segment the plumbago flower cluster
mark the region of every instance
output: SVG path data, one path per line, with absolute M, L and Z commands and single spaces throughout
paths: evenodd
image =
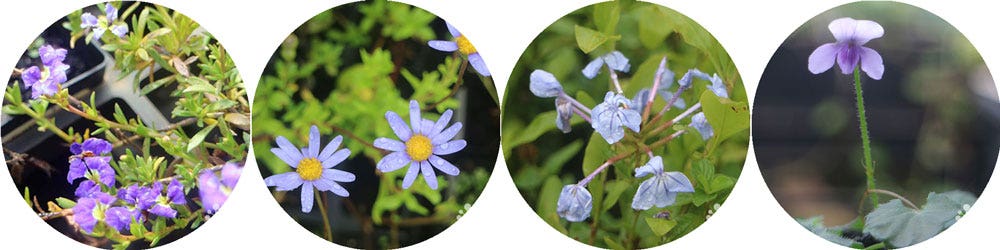
M 606 68 L 614 88 L 606 93 L 602 102 L 590 109 L 567 94 L 552 74 L 542 70 L 535 70 L 530 77 L 530 91 L 540 98 L 555 98 L 555 104 L 558 115 L 555 124 L 564 133 L 571 133 L 570 119 L 576 115 L 590 123 L 592 128 L 610 145 L 640 142 L 643 146 L 635 151 L 626 151 L 608 159 L 577 183 L 564 186 L 557 201 L 557 214 L 570 222 L 582 222 L 590 216 L 593 208 L 593 199 L 586 186 L 610 166 L 626 158 L 637 154 L 649 156 L 647 162 L 640 166 L 635 166 L 635 178 L 651 177 L 643 180 L 632 199 L 631 207 L 636 210 L 647 210 L 654 207 L 663 208 L 674 204 L 678 194 L 695 192 L 694 186 L 685 173 L 674 171 L 665 171 L 662 157 L 653 154 L 653 150 L 662 147 L 675 138 L 689 131 L 684 128 L 671 133 L 665 130 L 672 125 L 680 123 L 691 115 L 687 125 L 699 133 L 701 138 L 706 141 L 715 134 L 703 112 L 698 112 L 702 107 L 700 101 L 688 107 L 680 95 L 690 88 L 694 79 L 702 79 L 712 83 L 706 87 L 719 98 L 729 98 L 728 89 L 718 75 L 709 75 L 697 69 L 688 70 L 677 82 L 679 86 L 673 91 L 669 90 L 674 83 L 674 73 L 667 68 L 667 57 L 661 59 L 651 87 L 642 89 L 631 99 L 624 95 L 617 74 L 629 72 L 629 60 L 618 50 L 593 59 L 581 72 L 589 79 L 596 77 L 602 68 Z M 661 124 L 655 124 L 671 107 L 686 108 L 684 112 Z M 666 103 L 658 115 L 649 119 L 650 112 L 658 94 Z M 641 142 L 643 136 L 660 137 L 662 132 L 667 134 L 648 146 Z M 632 132 L 626 140 L 626 129 Z M 658 125 L 650 128 L 651 123 Z
M 875 174 L 875 163 L 872 158 L 868 126 L 861 81 L 863 72 L 873 80 L 881 80 L 885 69 L 882 57 L 877 51 L 864 45 L 874 39 L 882 37 L 886 31 L 878 22 L 867 20 L 858 20 L 848 17 L 843 17 L 832 21 L 828 27 L 836 41 L 824 44 L 815 49 L 808 59 L 808 70 L 814 74 L 821 74 L 831 69 L 836 63 L 844 75 L 853 75 L 861 141 L 864 159 L 863 167 L 866 178 L 866 188 L 859 207 L 863 207 L 865 198 L 870 199 L 871 209 L 868 214 L 846 225 L 828 228 L 824 226 L 822 216 L 798 220 L 802 225 L 814 233 L 832 242 L 850 247 L 867 249 L 898 248 L 909 246 L 931 238 L 957 222 L 969 209 L 976 200 L 975 196 L 965 191 L 957 190 L 940 193 L 929 192 L 924 206 L 919 207 L 901 195 L 891 191 L 877 188 Z M 888 202 L 880 203 L 879 198 L 880 194 L 894 198 Z
M 47 163 L 66 175 L 66 181 L 75 189 L 68 192 L 73 197 L 61 197 L 43 204 L 30 197 L 30 186 L 25 189 L 25 199 L 37 209 L 40 217 L 45 220 L 65 219 L 74 229 L 89 237 L 108 239 L 116 249 L 129 248 L 133 242 L 144 241 L 149 246 L 157 246 L 164 238 L 189 229 L 194 229 L 218 211 L 233 190 L 241 174 L 249 137 L 249 107 L 238 71 L 222 47 L 189 18 L 166 8 L 136 2 L 125 8 L 114 2 L 91 7 L 99 12 L 81 10 L 70 14 L 63 26 L 70 31 L 69 45 L 45 44 L 37 49 L 38 58 L 30 60 L 39 64 L 14 71 L 21 76 L 7 87 L 3 112 L 12 116 L 28 116 L 39 130 L 66 142 L 69 159 Z M 169 124 L 152 124 L 144 117 L 129 117 L 117 103 L 100 101 L 100 89 L 123 82 L 129 83 L 114 86 L 121 98 L 147 98 L 146 94 L 165 88 L 166 102 L 156 104 L 172 106 Z M 71 56 L 78 61 L 100 61 L 106 58 L 89 56 L 81 50 L 102 50 L 113 54 L 109 58 L 96 86 L 90 89 L 72 90 L 67 87 L 96 77 L 88 74 L 96 70 L 72 68 L 62 62 Z M 53 113 L 73 116 L 84 123 L 56 123 Z M 37 151 L 17 152 L 4 150 L 9 155 L 33 159 Z M 112 110 L 112 117 L 105 117 L 106 110 Z M 89 94 L 89 100 L 76 99 Z M 30 99 L 21 97 L 30 92 Z

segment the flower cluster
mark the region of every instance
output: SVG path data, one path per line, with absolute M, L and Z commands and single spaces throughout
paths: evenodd
M 32 66 L 26 69 L 21 72 L 21 79 L 24 83 L 25 88 L 31 89 L 31 99 L 36 99 L 42 96 L 50 96 L 55 94 L 59 91 L 61 84 L 67 82 L 67 70 L 71 67 L 63 63 L 67 54 L 67 50 L 63 49 L 57 49 L 50 45 L 44 45 L 38 49 L 38 55 L 42 62 L 41 67 L 37 66 Z
M 139 225 L 155 217 L 176 218 L 180 207 L 186 209 L 187 200 L 184 186 L 176 177 L 156 181 L 148 185 L 133 184 L 120 188 L 116 186 L 116 172 L 110 164 L 112 145 L 103 139 L 90 138 L 81 143 L 73 143 L 70 148 L 73 155 L 69 159 L 70 169 L 67 178 L 70 184 L 83 177 L 74 194 L 78 197 L 77 204 L 73 207 L 74 221 L 84 232 L 93 233 L 99 222 L 120 232 L 128 232 L 133 225 Z M 201 184 L 213 180 L 220 182 L 214 178 L 213 171 L 206 169 L 198 180 L 202 203 L 208 214 L 212 214 L 225 200 L 225 194 L 218 200 L 219 187 L 213 187 Z M 242 167 L 235 163 L 227 163 L 221 169 L 223 182 L 227 188 L 231 189 L 238 179 Z
M 86 29 L 92 29 L 93 39 L 99 39 L 110 30 L 112 34 L 120 38 L 124 37 L 129 31 L 128 26 L 123 22 L 116 22 L 118 18 L 118 11 L 110 2 L 105 4 L 104 8 L 105 10 L 105 15 L 101 16 L 95 16 L 90 13 L 84 13 L 80 16 L 81 20 L 80 27 Z
M 678 79 L 674 88 L 675 74 L 666 67 L 667 58 L 661 60 L 651 87 L 641 89 L 631 98 L 625 96 L 618 80 L 618 73 L 628 73 L 630 67 L 628 58 L 617 50 L 597 57 L 580 72 L 588 79 L 594 79 L 605 68 L 615 89 L 606 92 L 603 101 L 590 108 L 568 95 L 559 81 L 551 73 L 537 69 L 531 73 L 529 86 L 532 93 L 541 98 L 554 98 L 557 114 L 556 127 L 566 134 L 571 131 L 571 119 L 577 116 L 590 123 L 591 127 L 609 144 L 620 144 L 625 141 L 645 140 L 644 136 L 660 136 L 670 125 L 678 123 L 690 116 L 689 126 L 700 134 L 704 141 L 715 135 L 704 113 L 700 112 L 701 103 L 689 106 L 680 95 L 686 90 L 690 89 L 695 78 L 708 81 L 705 89 L 722 98 L 729 98 L 728 88 L 717 74 L 709 75 L 697 69 L 690 69 Z M 695 192 L 693 185 L 684 173 L 665 171 L 661 156 L 654 155 L 650 147 L 625 154 L 645 153 L 649 158 L 647 163 L 636 168 L 634 178 L 650 177 L 641 182 L 632 200 L 632 209 L 647 210 L 653 207 L 666 207 L 674 204 L 677 194 Z M 585 186 L 598 174 L 625 157 L 612 157 L 577 183 L 564 186 L 557 202 L 557 212 L 559 216 L 573 222 L 583 221 L 590 216 L 593 198 Z M 673 119 L 656 123 L 671 107 L 687 109 Z M 650 119 L 649 114 L 657 95 L 666 102 L 656 117 Z M 657 139 L 666 142 L 688 131 L 684 129 Z

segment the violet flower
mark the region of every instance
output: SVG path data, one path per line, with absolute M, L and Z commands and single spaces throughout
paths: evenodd
M 689 179 L 682 172 L 664 172 L 663 163 L 661 156 L 654 156 L 646 164 L 636 169 L 635 177 L 640 178 L 651 174 L 653 177 L 645 180 L 641 183 L 634 196 L 631 208 L 638 210 L 647 210 L 654 206 L 662 208 L 671 205 L 675 202 L 677 194 L 681 192 L 694 192 L 694 189 Z
M 868 20 L 856 20 L 848 17 L 844 17 L 831 22 L 828 27 L 837 42 L 823 44 L 813 51 L 808 60 L 808 70 L 814 74 L 822 73 L 832 68 L 835 62 L 839 65 L 842 74 L 852 74 L 854 69 L 858 67 L 873 79 L 878 80 L 882 77 L 884 70 L 883 60 L 879 53 L 873 49 L 862 46 L 871 40 L 883 36 L 884 30 L 878 23 Z
M 116 207 L 111 207 L 105 210 L 104 217 L 105 224 L 116 230 L 120 232 L 126 232 L 130 230 L 130 226 L 133 221 L 139 222 L 141 219 L 141 213 L 136 210 L 131 210 L 125 207 L 115 206 Z
M 337 182 L 352 182 L 356 179 L 355 174 L 332 168 L 345 160 L 350 156 L 350 150 L 345 148 L 338 150 L 344 137 L 338 136 L 331 140 L 320 152 L 320 133 L 317 126 L 313 125 L 310 129 L 308 146 L 300 151 L 286 138 L 282 136 L 277 137 L 278 148 L 272 148 L 271 151 L 296 171 L 272 175 L 264 179 L 266 186 L 276 186 L 276 191 L 288 191 L 301 186 L 300 199 L 303 213 L 309 213 L 313 207 L 314 199 L 314 188 L 320 191 L 329 191 L 341 197 L 348 197 L 350 193 Z M 224 170 L 224 182 L 230 182 L 236 184 L 234 180 L 225 181 L 226 174 Z
M 73 212 L 73 222 L 77 224 L 85 233 L 92 233 L 95 226 L 98 222 L 103 220 L 105 216 L 105 211 L 111 203 L 115 201 L 115 197 L 102 193 L 98 193 L 92 198 L 82 198 L 78 199 L 76 205 L 72 208 Z
M 67 181 L 72 184 L 74 180 L 85 177 L 92 180 L 108 186 L 114 186 L 115 182 L 115 171 L 109 164 L 111 157 L 105 155 L 110 153 L 112 149 L 112 145 L 108 142 L 99 138 L 90 138 L 81 143 L 73 143 L 69 149 L 74 155 L 69 159 L 70 168 L 67 174 Z
M 451 24 L 446 22 L 449 33 L 453 36 L 454 41 L 436 40 L 432 40 L 428 42 L 429 46 L 437 50 L 445 52 L 451 52 L 458 51 L 462 54 L 468 57 L 469 64 L 480 74 L 484 76 L 489 76 L 491 75 L 482 57 L 468 39 L 458 31 Z
M 50 96 L 56 94 L 59 90 L 61 84 L 67 81 L 66 71 L 71 67 L 63 63 L 67 53 L 66 49 L 56 49 L 50 45 L 46 45 L 39 48 L 38 52 L 43 64 L 41 68 L 37 66 L 32 66 L 22 71 L 21 78 L 24 83 L 25 88 L 31 89 L 31 99 L 36 99 L 42 96 Z
M 422 174 L 425 181 L 431 189 L 437 189 L 438 185 L 434 169 L 439 170 L 447 175 L 455 176 L 459 174 L 459 168 L 439 156 L 454 153 L 464 149 L 467 144 L 463 139 L 451 140 L 462 130 L 462 122 L 455 122 L 452 126 L 447 126 L 452 116 L 453 111 L 449 109 L 444 112 L 435 123 L 421 118 L 419 105 L 415 100 L 411 100 L 409 107 L 410 126 L 406 124 L 399 115 L 392 111 L 387 111 L 385 117 L 397 137 L 402 141 L 381 137 L 376 139 L 373 143 L 375 147 L 393 152 L 382 158 L 377 165 L 378 171 L 389 172 L 397 170 L 410 164 L 402 183 L 402 188 L 407 189 L 414 183 L 418 174 Z
M 98 17 L 90 13 L 84 13 L 80 16 L 81 20 L 80 27 L 85 29 L 87 28 L 91 28 L 93 33 L 93 39 L 99 39 L 109 30 L 115 35 L 120 38 L 124 37 L 128 31 L 128 27 L 123 23 L 114 24 L 118 17 L 117 9 L 109 2 L 105 4 L 105 15 Z

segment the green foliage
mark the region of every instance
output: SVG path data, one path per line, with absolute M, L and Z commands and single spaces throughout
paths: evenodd
M 511 75 L 506 94 L 503 124 L 503 151 L 519 191 L 545 222 L 572 238 L 599 247 L 630 249 L 657 246 L 681 237 L 703 223 L 715 204 L 722 203 L 730 193 L 742 168 L 749 139 L 749 115 L 746 95 L 740 77 L 728 55 L 713 37 L 696 23 L 674 11 L 654 4 L 630 1 L 612 1 L 581 8 L 556 21 L 538 36 L 521 56 Z M 602 71 L 594 80 L 584 78 L 580 71 L 590 59 L 615 50 L 621 51 L 630 61 L 633 71 L 617 75 L 626 96 L 631 97 L 641 89 L 650 87 L 661 58 L 667 57 L 669 70 L 677 72 L 675 80 L 689 69 L 696 68 L 710 74 L 718 74 L 726 84 L 731 98 L 719 98 L 706 89 L 707 81 L 695 81 L 690 89 L 681 95 L 689 105 L 701 102 L 707 119 L 717 133 L 706 144 L 695 129 L 688 128 L 686 119 L 657 133 L 651 131 L 664 123 L 642 124 L 641 133 L 627 132 L 623 141 L 610 145 L 577 115 L 571 121 L 573 131 L 565 135 L 555 127 L 556 113 L 551 98 L 538 98 L 528 91 L 528 76 L 535 69 L 548 71 L 558 79 L 566 92 L 588 107 L 593 107 L 611 87 L 607 71 Z M 634 169 L 650 160 L 644 149 L 675 131 L 686 131 L 681 136 L 653 149 L 651 154 L 663 156 L 665 171 L 679 171 L 692 178 L 696 192 L 679 194 L 674 205 L 642 211 L 632 210 L 631 201 L 642 179 L 634 178 Z M 564 185 L 575 183 L 615 156 L 624 156 L 586 185 L 594 200 L 591 215 L 585 222 L 566 222 L 555 211 L 559 193 Z M 658 96 L 653 104 L 651 118 L 667 104 Z M 676 108 L 666 112 L 663 120 L 669 120 L 685 110 Z M 655 218 L 661 212 L 670 214 L 669 218 Z
M 962 191 L 952 191 L 938 194 L 933 192 L 928 194 L 926 203 L 921 209 L 906 207 L 900 199 L 894 199 L 880 205 L 865 217 L 864 232 L 871 234 L 875 238 L 886 241 L 893 247 L 906 247 L 924 241 L 933 237 L 955 223 L 964 212 L 963 206 L 970 206 L 977 200 L 972 194 Z

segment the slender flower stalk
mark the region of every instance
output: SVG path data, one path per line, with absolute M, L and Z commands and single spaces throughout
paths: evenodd
M 856 105 L 859 118 L 859 125 L 865 163 L 865 172 L 868 190 L 875 190 L 876 186 L 874 176 L 874 168 L 871 153 L 870 141 L 867 122 L 866 114 L 862 92 L 860 77 L 860 67 L 855 67 L 854 74 L 854 81 L 856 97 Z M 870 195 L 873 206 L 877 208 L 879 204 L 879 200 L 877 195 Z

